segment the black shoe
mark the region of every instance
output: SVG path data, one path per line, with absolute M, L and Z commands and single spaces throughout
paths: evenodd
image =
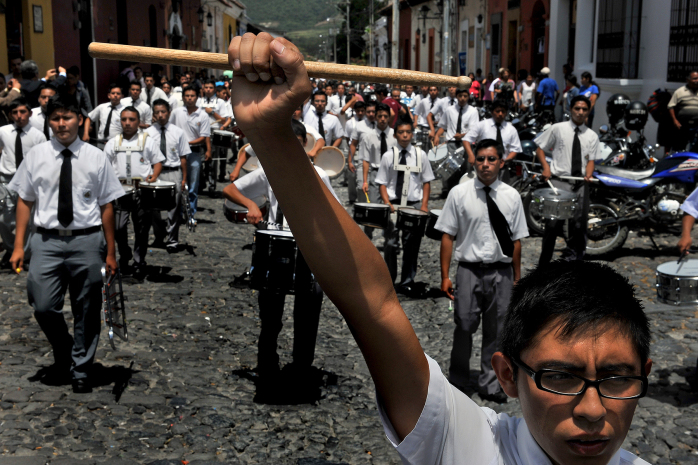
M 156 238 L 150 245 L 151 248 L 159 248 L 161 249 L 166 247 L 166 245 L 163 239 L 160 239 Z
M 492 394 L 486 394 L 480 393 L 479 395 L 482 400 L 484 400 L 496 403 L 501 404 L 507 403 L 508 397 L 503 391 L 499 391 Z
M 140 280 L 144 278 L 146 274 L 146 263 L 144 262 L 138 263 L 134 262 L 133 267 L 133 274 L 132 272 L 133 277 Z
M 167 253 L 169 254 L 178 253 L 179 249 L 178 250 L 178 245 L 170 244 L 168 244 L 166 248 Z
M 84 378 L 80 379 L 73 379 L 72 384 L 72 388 L 74 393 L 80 393 L 78 394 L 87 393 L 92 393 L 92 388 L 90 385 L 88 380 Z

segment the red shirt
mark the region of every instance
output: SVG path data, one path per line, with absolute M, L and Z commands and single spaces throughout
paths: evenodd
M 395 115 L 395 118 L 391 119 L 391 126 L 394 126 L 396 122 L 397 116 L 398 116 L 401 109 L 401 107 L 400 103 L 395 100 L 391 97 L 387 97 L 380 103 L 383 103 L 389 106 L 393 111 Z

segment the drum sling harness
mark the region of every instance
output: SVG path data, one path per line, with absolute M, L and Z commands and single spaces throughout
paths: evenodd
M 139 130 L 138 137 L 138 145 L 134 147 L 130 146 L 126 147 L 122 146 L 123 140 L 123 134 L 118 135 L 118 141 L 114 148 L 114 152 L 126 152 L 126 185 L 132 185 L 131 166 L 131 152 L 144 152 L 146 140 L 148 136 L 147 132 Z M 137 176 L 136 180 L 141 180 L 141 178 Z
M 394 160 L 393 165 L 393 170 L 414 173 L 420 173 L 422 170 L 422 152 L 419 147 L 415 147 L 417 160 L 416 162 L 416 166 L 399 164 L 399 151 L 397 147 L 393 147 Z M 407 180 L 404 180 L 401 195 L 401 207 L 405 207 L 407 203 L 407 199 L 412 176 L 407 176 Z

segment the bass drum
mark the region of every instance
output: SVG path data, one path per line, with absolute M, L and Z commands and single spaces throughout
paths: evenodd
M 260 165 L 257 157 L 255 156 L 250 156 L 247 160 L 242 166 L 242 170 L 248 173 L 257 169 Z M 245 149 L 251 144 L 247 143 L 248 144 L 243 145 L 238 152 L 238 159 L 243 156 L 247 156 Z
M 314 164 L 324 170 L 330 179 L 338 178 L 343 172 L 345 165 L 345 158 L 343 153 L 337 147 L 323 147 L 318 153 L 314 160 Z

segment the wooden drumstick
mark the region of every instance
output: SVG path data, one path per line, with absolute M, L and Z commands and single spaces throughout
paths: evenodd
M 403 85 L 433 86 L 442 87 L 454 86 L 466 89 L 470 87 L 471 81 L 467 76 L 449 76 L 408 70 L 304 61 L 309 77 L 383 83 Z M 222 54 L 170 49 L 92 42 L 89 46 L 88 50 L 91 57 L 104 59 L 183 66 L 229 70 L 228 55 Z

